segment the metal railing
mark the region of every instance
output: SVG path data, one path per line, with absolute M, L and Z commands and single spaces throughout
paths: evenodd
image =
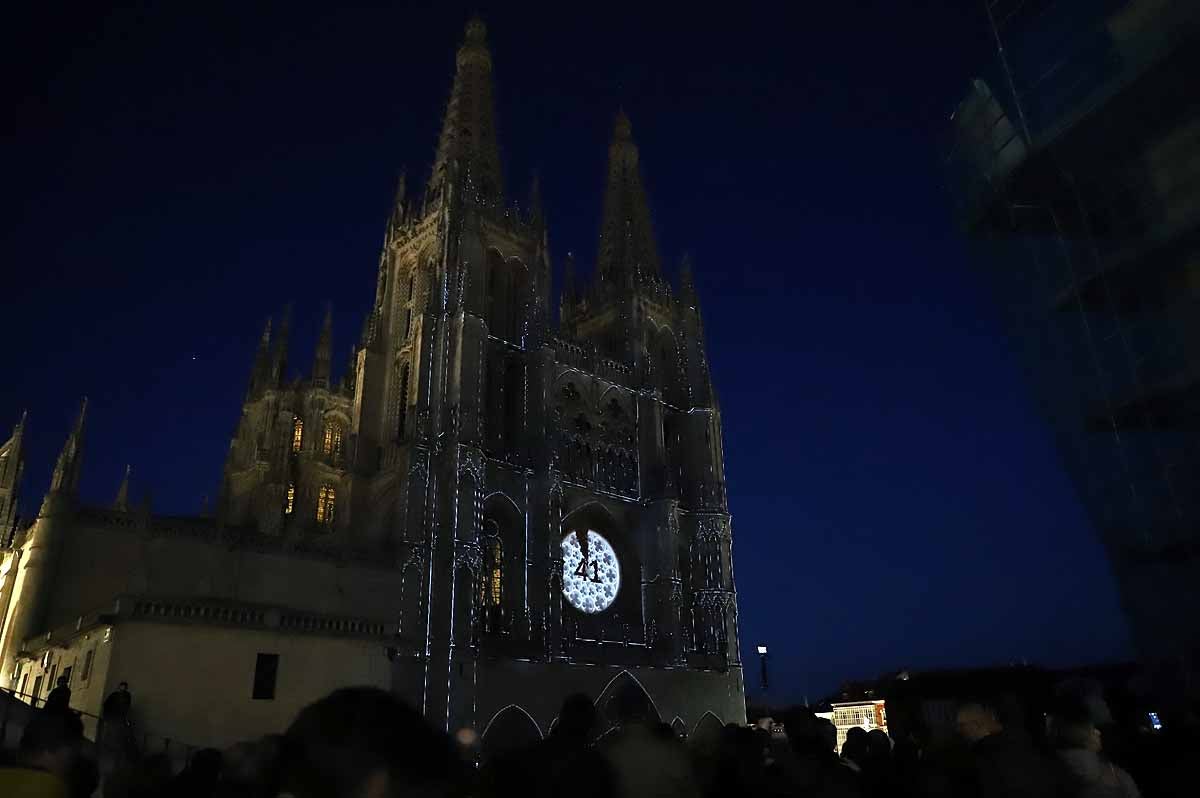
M 69 707 L 68 711 L 80 718 L 84 727 L 84 736 L 96 746 L 98 756 L 107 753 L 132 753 L 143 756 L 155 754 L 165 754 L 170 760 L 175 771 L 188 765 L 193 754 L 199 747 L 165 736 L 154 734 L 144 730 L 139 732 L 128 719 L 122 721 L 106 720 L 102 716 Z M 17 702 L 27 707 L 25 722 L 36 713 L 45 711 L 46 698 L 9 688 L 0 688 L 0 749 L 9 746 L 8 729 Z

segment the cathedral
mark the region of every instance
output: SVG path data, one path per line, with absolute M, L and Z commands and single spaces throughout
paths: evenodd
M 547 733 L 565 696 L 582 691 L 595 699 L 605 724 L 636 710 L 690 735 L 745 718 L 720 414 L 706 358 L 703 324 L 690 266 L 684 261 L 677 287 L 663 278 L 630 120 L 618 114 L 609 149 L 600 239 L 593 278 L 578 281 L 569 256 L 554 322 L 548 231 L 536 186 L 520 208 L 506 194 L 493 118 L 492 59 L 482 21 L 467 24 L 429 181 L 415 192 L 401 180 L 386 226 L 371 309 L 341 378 L 333 380 L 332 321 L 327 314 L 313 361 L 301 378 L 289 357 L 289 317 L 264 329 L 224 468 L 220 498 L 199 517 L 164 517 L 130 501 L 125 483 L 110 507 L 86 506 L 77 491 L 86 427 L 86 403 L 61 455 L 35 521 L 15 518 L 24 419 L 0 451 L 0 654 L 0 684 L 36 702 L 65 674 L 81 711 L 93 714 L 119 681 L 131 684 L 139 721 L 148 732 L 207 746 L 282 729 L 299 708 L 340 685 L 373 684 L 396 692 L 442 729 L 475 728 L 489 741 L 536 738 Z

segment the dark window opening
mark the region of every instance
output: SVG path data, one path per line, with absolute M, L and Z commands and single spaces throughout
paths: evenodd
M 409 384 L 409 368 L 406 363 L 402 368 L 401 375 L 399 395 L 399 403 L 397 425 L 397 437 L 402 440 L 406 437 L 406 430 Z
M 259 653 L 256 660 L 253 685 L 252 700 L 274 700 L 278 670 L 279 654 Z
M 520 449 L 524 410 L 524 366 L 518 359 L 511 359 L 506 362 L 503 390 L 504 396 L 504 415 L 503 428 L 505 450 L 517 455 Z

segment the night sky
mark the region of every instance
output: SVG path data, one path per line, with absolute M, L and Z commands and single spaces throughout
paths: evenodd
M 1108 565 L 1064 474 L 1001 329 L 998 311 L 949 214 L 938 155 L 955 102 L 994 51 L 980 3 L 914 5 L 884 1 L 810 4 L 724 5 L 718 15 L 693 4 L 669 12 L 649 3 L 482 7 L 495 65 L 498 127 L 509 195 L 523 200 L 534 169 L 541 173 L 556 271 L 571 250 L 589 276 L 598 232 L 607 144 L 618 107 L 631 116 L 664 263 L 673 275 L 685 250 L 693 256 L 724 427 L 743 649 L 769 644 L 776 699 L 826 695 L 841 681 L 896 669 L 1018 662 L 1065 665 L 1131 656 Z M 126 462 L 134 464 L 134 496 L 149 492 L 158 512 L 193 513 L 215 492 L 262 323 L 294 301 L 294 365 L 307 370 L 325 300 L 335 308 L 335 367 L 343 362 L 373 298 L 377 258 L 397 174 L 407 165 L 411 191 L 426 181 L 464 23 L 475 6 L 422 8 L 212 2 L 125 4 L 117 10 L 49 3 L 7 11 L 0 76 L 15 124 L 3 133 L 0 429 L 30 410 L 24 510 L 35 511 L 81 396 L 91 397 L 82 490 L 86 500 L 110 502 Z

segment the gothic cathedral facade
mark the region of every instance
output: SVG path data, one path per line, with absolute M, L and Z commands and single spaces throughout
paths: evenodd
M 688 263 L 675 288 L 662 275 L 629 119 L 619 114 L 609 150 L 602 225 L 594 278 L 578 287 L 569 257 L 554 324 L 546 225 L 536 184 L 521 209 L 507 199 L 493 121 L 490 55 L 482 22 L 467 25 L 429 183 L 419 192 L 407 193 L 403 178 L 386 228 L 371 310 L 341 380 L 332 381 L 331 319 L 327 316 L 308 378 L 289 378 L 288 319 L 264 332 L 224 471 L 222 492 L 212 520 L 217 538 L 287 563 L 330 563 L 371 569 L 379 589 L 362 592 L 353 616 L 379 620 L 391 687 L 443 728 L 531 722 L 543 734 L 565 694 L 591 693 L 610 722 L 632 694 L 651 714 L 691 732 L 706 714 L 724 723 L 745 718 L 720 414 L 706 358 L 703 323 Z

